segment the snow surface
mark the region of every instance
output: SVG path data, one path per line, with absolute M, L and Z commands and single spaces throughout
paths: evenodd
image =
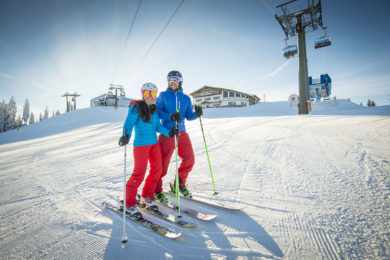
M 188 203 L 194 207 L 218 215 L 214 222 L 201 222 L 191 218 L 185 218 L 200 223 L 197 228 L 190 231 L 160 222 L 185 234 L 178 240 L 170 240 L 132 222 L 126 224 L 128 244 L 122 245 L 122 217 L 100 207 L 102 201 L 112 201 L 112 197 L 123 196 L 123 148 L 117 144 L 128 109 L 94 108 L 74 111 L 16 130 L 0 134 L 0 241 L 1 259 L 207 259 L 390 259 L 390 178 L 390 106 L 376 107 L 363 107 L 341 99 L 335 106 L 332 102 L 314 103 L 311 115 L 297 115 L 297 108 L 286 102 L 263 103 L 248 107 L 209 109 L 204 110 L 203 123 L 217 191 L 221 199 L 245 207 L 242 211 L 229 211 Z M 186 123 L 194 149 L 196 162 L 188 181 L 190 190 L 211 201 L 212 185 L 199 120 Z M 168 188 L 168 182 L 173 180 L 175 163 L 173 159 L 163 187 Z M 131 174 L 133 159 L 130 145 L 127 164 L 127 178 Z

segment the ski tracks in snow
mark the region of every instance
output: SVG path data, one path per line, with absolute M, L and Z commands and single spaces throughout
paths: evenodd
M 261 123 L 256 124 L 242 134 L 248 131 L 248 135 L 254 136 L 252 132 L 258 132 L 259 139 L 253 140 L 253 144 L 244 155 L 237 151 L 236 155 L 243 164 L 243 169 L 238 199 L 249 206 L 246 210 L 258 221 L 263 224 L 264 228 L 278 240 L 287 245 L 282 247 L 288 249 L 282 254 L 289 258 L 313 258 L 340 259 L 340 250 L 335 242 L 324 229 L 315 226 L 313 220 L 316 216 L 316 201 L 311 197 L 299 195 L 299 183 L 295 182 L 303 168 L 302 162 L 295 158 L 300 156 L 298 147 L 303 140 L 295 140 L 291 138 L 297 130 L 282 126 L 284 118 L 279 119 L 265 120 Z
M 387 235 L 390 229 L 390 207 L 387 202 L 390 194 L 390 181 L 389 177 L 390 167 L 388 161 L 390 154 L 387 147 L 390 137 L 386 129 L 386 121 L 382 127 L 377 127 L 373 130 L 370 126 L 372 121 L 378 121 L 375 117 L 364 118 L 364 119 L 353 127 L 359 130 L 359 139 L 351 138 L 341 125 L 336 131 L 328 134 L 338 136 L 337 149 L 327 142 L 328 138 L 317 139 L 318 146 L 328 164 L 329 169 L 328 180 L 333 184 L 328 188 L 330 192 L 324 196 L 324 204 L 329 208 L 333 208 L 333 212 L 323 216 L 318 220 L 319 224 L 326 224 L 346 256 L 352 257 L 363 258 L 367 255 L 374 256 L 379 259 L 389 254 L 389 247 L 390 243 Z M 330 149 L 334 153 L 328 153 Z M 345 151 L 342 155 L 341 151 Z

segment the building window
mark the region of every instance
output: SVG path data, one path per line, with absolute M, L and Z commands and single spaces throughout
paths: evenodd
M 213 97 L 213 100 L 219 100 L 220 98 L 220 96 L 217 96 Z
M 223 92 L 223 97 L 226 98 L 228 97 L 228 92 L 224 91 Z
M 234 92 L 229 92 L 229 97 L 234 97 Z
M 212 98 L 208 97 L 203 100 L 207 101 L 210 101 L 211 99 Z
M 236 102 L 228 102 L 229 107 L 230 106 L 232 106 L 236 105 Z
M 246 102 L 241 102 L 241 105 L 246 106 Z
M 201 102 L 203 100 L 200 98 L 195 100 L 197 102 Z
M 241 95 L 237 93 L 236 92 L 236 97 L 240 97 Z

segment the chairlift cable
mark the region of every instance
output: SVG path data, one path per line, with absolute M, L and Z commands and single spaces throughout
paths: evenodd
M 157 42 L 168 26 L 169 24 L 172 20 L 184 2 L 184 0 L 182 0 L 179 4 L 176 9 L 167 22 L 154 41 L 138 65 L 136 70 L 133 75 L 133 77 L 134 77 L 144 61 L 154 46 Z
M 123 53 L 126 48 L 128 40 L 132 31 L 134 24 L 136 18 L 141 4 L 142 2 L 142 0 L 140 0 L 137 7 L 136 11 L 129 29 L 124 45 L 122 49 L 121 54 L 119 58 L 119 60 L 117 64 L 113 75 L 111 83 L 112 81 L 113 83 L 116 76 L 118 69 L 123 57 Z
M 271 12 L 272 13 L 274 14 L 272 15 L 276 15 L 276 12 L 274 11 L 273 10 L 268 4 L 266 1 L 267 0 L 262 0 L 264 4 Z

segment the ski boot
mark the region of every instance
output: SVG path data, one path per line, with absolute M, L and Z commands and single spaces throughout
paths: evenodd
M 182 181 L 180 177 L 179 180 L 179 189 L 180 195 L 181 193 L 183 197 L 192 198 L 192 195 L 185 185 L 182 185 Z M 171 191 L 174 193 L 176 193 L 176 180 L 173 185 L 171 183 L 170 187 L 171 185 Z
M 139 211 L 137 206 L 135 204 L 134 206 L 126 207 L 126 214 L 133 218 L 137 219 L 135 220 L 140 220 L 142 219 L 142 215 Z
M 154 212 L 159 212 L 159 210 L 155 203 L 153 199 L 148 197 L 144 198 L 145 197 L 141 197 L 139 201 L 139 206 L 142 208 L 146 208 L 144 209 L 150 210 Z
M 154 195 L 155 199 L 161 203 L 166 204 L 168 203 L 168 199 L 167 198 L 163 192 L 155 192 Z

